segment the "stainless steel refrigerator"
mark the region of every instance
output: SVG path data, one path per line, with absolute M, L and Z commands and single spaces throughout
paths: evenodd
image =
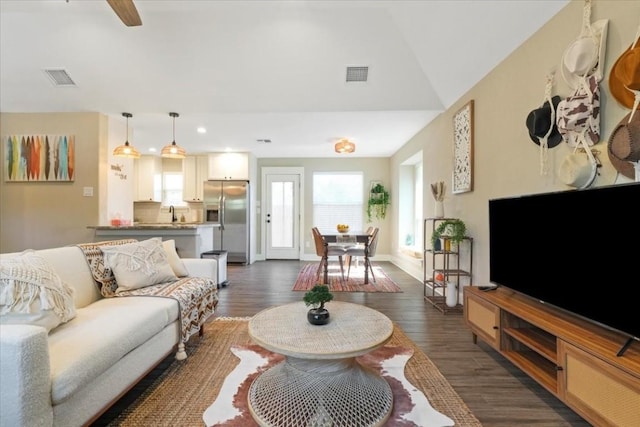
M 249 201 L 249 181 L 208 180 L 203 183 L 203 202 L 204 210 L 203 217 L 205 222 L 214 224 L 213 251 L 222 250 L 227 251 L 227 262 L 245 264 L 249 263 L 249 253 L 250 225 L 249 216 L 250 210 Z

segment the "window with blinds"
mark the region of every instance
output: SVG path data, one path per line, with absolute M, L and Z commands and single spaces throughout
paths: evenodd
M 183 199 L 183 178 L 182 173 L 168 172 L 164 172 L 162 175 L 162 206 L 187 206 L 187 203 Z
M 363 198 L 364 200 L 363 177 L 362 172 L 315 172 L 313 176 L 313 224 L 321 230 L 334 230 L 337 224 L 348 224 L 351 230 L 363 230 L 364 216 Z

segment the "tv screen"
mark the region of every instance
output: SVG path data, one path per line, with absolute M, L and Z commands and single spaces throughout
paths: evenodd
M 506 287 L 633 337 L 640 338 L 640 324 L 637 314 L 640 309 L 640 303 L 634 296 L 640 284 L 640 212 L 637 207 L 640 196 L 640 183 L 630 183 L 584 190 L 574 190 L 489 200 L 489 234 L 490 280 L 493 284 Z

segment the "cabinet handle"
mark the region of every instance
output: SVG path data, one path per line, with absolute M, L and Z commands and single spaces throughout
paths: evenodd
M 563 367 L 561 366 L 557 366 L 555 367 L 556 371 L 563 371 Z
M 495 330 L 498 330 L 500 328 L 497 326 L 493 326 L 494 331 Z

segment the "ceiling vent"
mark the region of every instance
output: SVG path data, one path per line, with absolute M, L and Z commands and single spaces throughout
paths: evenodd
M 66 70 L 62 69 L 45 69 L 44 71 L 51 80 L 55 86 L 76 86 L 75 82 L 70 77 Z
M 260 143 L 270 143 L 272 142 L 271 139 L 257 139 L 257 142 Z
M 366 82 L 368 77 L 368 66 L 351 66 L 347 67 L 346 74 L 346 83 L 353 82 Z

